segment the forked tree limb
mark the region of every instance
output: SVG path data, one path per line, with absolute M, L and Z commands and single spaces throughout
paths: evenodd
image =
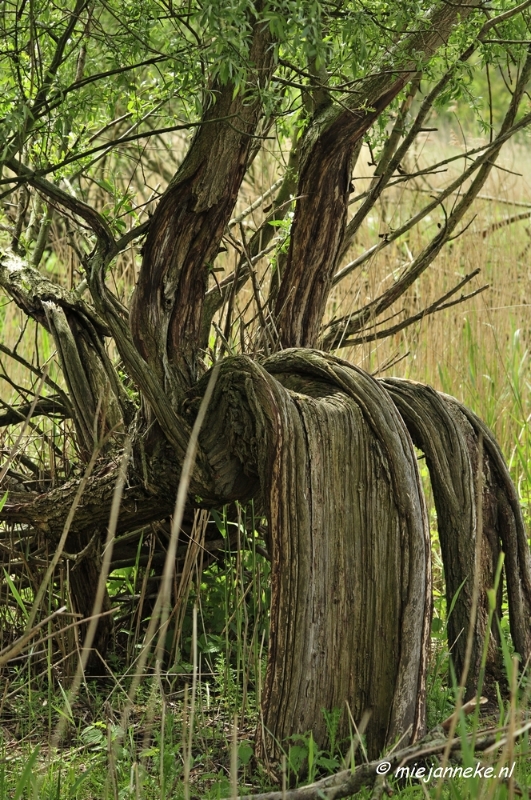
M 296 208 L 292 226 L 289 253 L 276 304 L 277 325 L 284 346 L 316 347 L 321 322 L 344 235 L 350 189 L 351 159 L 354 146 L 405 86 L 419 71 L 419 61 L 424 62 L 446 43 L 456 23 L 470 15 L 478 6 L 474 3 L 442 4 L 436 8 L 427 24 L 415 33 L 404 36 L 382 66 L 382 72 L 366 79 L 342 102 L 329 107 L 313 121 L 306 133 L 301 149 L 301 163 Z M 386 74 L 388 67 L 397 69 L 395 75 Z
M 250 20 L 254 27 L 249 57 L 250 65 L 249 86 L 236 94 L 232 84 L 214 86 L 215 102 L 207 109 L 192 145 L 153 214 L 143 251 L 143 259 L 131 311 L 131 327 L 135 344 L 143 358 L 147 361 L 171 402 L 175 405 L 200 375 L 199 352 L 201 344 L 204 298 L 207 288 L 209 266 L 214 260 L 227 224 L 230 220 L 249 159 L 262 109 L 258 90 L 269 81 L 273 67 L 273 51 L 269 26 L 259 20 Z

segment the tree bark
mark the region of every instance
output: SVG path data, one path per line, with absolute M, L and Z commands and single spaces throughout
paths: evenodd
M 408 742 L 424 731 L 426 647 L 429 635 L 431 579 L 426 511 L 411 440 L 391 400 L 372 378 L 345 362 L 312 352 L 286 351 L 268 360 L 264 366 L 289 392 L 281 394 L 284 437 L 279 441 L 270 482 L 269 508 L 272 544 L 272 601 L 270 650 L 263 702 L 264 728 L 259 730 L 259 751 L 278 758 L 280 745 L 291 733 L 312 731 L 319 748 L 328 746 L 328 731 L 321 709 L 343 711 L 339 735 L 349 738 L 349 709 L 357 723 L 367 710 L 371 715 L 366 729 L 368 751 L 376 755 L 386 743 L 403 734 Z
M 209 268 L 217 254 L 222 236 L 235 204 L 248 162 L 256 128 L 262 112 L 259 90 L 269 79 L 273 63 L 273 49 L 268 24 L 255 21 L 253 39 L 249 55 L 252 71 L 249 91 L 242 89 L 235 96 L 233 84 L 212 86 L 212 95 L 215 99 L 205 113 L 201 126 L 180 168 L 161 199 L 153 216 L 143 252 L 143 260 L 131 310 L 131 325 L 134 341 L 140 353 L 154 371 L 171 400 L 176 404 L 200 376 L 199 351 L 201 344 L 203 309 L 208 283 Z
M 430 563 L 426 512 L 412 444 L 406 429 L 389 396 L 370 376 L 342 361 L 316 352 L 288 350 L 265 361 L 262 367 L 243 357 L 224 360 L 214 393 L 212 420 L 206 423 L 201 446 L 212 454 L 212 445 L 224 460 L 237 462 L 249 482 L 259 482 L 261 501 L 268 514 L 272 569 L 272 591 L 269 654 L 263 701 L 263 726 L 258 728 L 257 753 L 277 762 L 289 736 L 311 730 L 318 746 L 326 749 L 328 732 L 322 709 L 342 711 L 340 736 L 348 738 L 350 712 L 358 723 L 366 710 L 371 714 L 366 733 L 370 753 L 376 753 L 397 735 L 412 740 L 424 729 L 425 669 L 430 616 Z M 235 490 L 222 471 L 214 468 L 220 490 Z
M 516 651 L 520 656 L 522 663 L 526 664 L 531 658 L 531 556 L 526 528 L 523 517 L 517 490 L 513 482 L 501 451 L 490 429 L 472 412 L 453 398 L 445 395 L 446 402 L 460 412 L 470 426 L 477 441 L 481 435 L 484 451 L 485 491 L 492 504 L 492 537 L 497 536 L 505 557 L 504 567 L 509 605 L 509 617 L 511 634 Z
M 457 680 L 461 680 L 464 669 L 473 593 L 475 582 L 479 582 L 478 611 L 474 626 L 471 660 L 466 684 L 468 696 L 474 694 L 477 688 L 485 636 L 489 641 L 487 664 L 488 681 L 492 689 L 494 681 L 500 680 L 499 638 L 495 629 L 492 633 L 488 630 L 489 604 L 486 590 L 493 587 L 499 553 L 498 538 L 490 536 L 492 517 L 489 501 L 492 497 L 486 491 L 483 509 L 482 542 L 482 554 L 480 564 L 476 565 L 476 539 L 478 535 L 477 486 L 478 452 L 473 432 L 458 410 L 448 405 L 440 394 L 429 387 L 408 381 L 393 379 L 383 382 L 397 406 L 417 447 L 425 454 L 430 476 L 437 514 L 437 525 L 445 576 L 448 644 Z M 501 613 L 501 597 L 498 596 L 497 611 Z
M 78 613 L 84 618 L 89 618 L 93 614 L 95 595 L 99 580 L 101 563 L 101 542 L 105 538 L 96 531 L 96 535 L 87 533 L 72 537 L 69 546 L 74 546 L 74 553 L 80 553 L 71 565 L 69 571 L 69 584 L 72 600 L 73 610 Z M 90 675 L 101 675 L 104 670 L 102 659 L 106 654 L 113 628 L 112 615 L 104 613 L 111 610 L 111 601 L 107 590 L 105 591 L 100 612 L 103 616 L 99 620 L 95 635 L 85 668 L 85 672 Z M 80 626 L 80 640 L 83 642 L 88 624 Z M 77 652 L 74 659 L 77 666 Z
M 502 583 L 498 588 L 493 627 L 489 630 L 489 600 L 487 592 L 494 587 L 500 555 L 504 553 L 511 631 L 516 649 L 525 663 L 531 655 L 529 621 L 531 617 L 531 561 L 525 528 L 515 489 L 502 456 L 491 432 L 477 417 L 453 398 L 436 392 L 428 386 L 401 379 L 388 379 L 382 382 L 391 395 L 405 422 L 416 446 L 424 452 L 429 470 L 437 513 L 437 524 L 445 575 L 447 609 L 453 608 L 447 619 L 448 642 L 457 680 L 463 675 L 469 626 L 474 625 L 470 666 L 465 684 L 467 697 L 475 696 L 479 682 L 485 681 L 485 690 L 495 697 L 495 685 L 504 681 L 497 622 L 502 616 Z M 479 593 L 476 620 L 469 620 L 475 583 Z M 486 643 L 486 662 L 481 663 Z M 482 539 L 477 548 L 477 536 Z M 480 448 L 479 436 L 484 443 Z

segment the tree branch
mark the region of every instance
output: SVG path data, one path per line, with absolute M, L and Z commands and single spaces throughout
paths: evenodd
M 143 253 L 143 260 L 131 310 L 131 324 L 134 342 L 174 405 L 182 397 L 184 389 L 194 383 L 200 372 L 198 357 L 201 342 L 204 298 L 207 289 L 208 269 L 215 257 L 226 226 L 230 218 L 245 171 L 262 108 L 258 88 L 269 80 L 273 64 L 269 27 L 261 22 L 255 22 L 250 54 L 251 71 L 248 90 L 234 95 L 234 85 L 216 86 L 214 90 L 216 100 L 206 112 L 189 151 L 158 205 L 152 218 Z M 238 117 L 238 126 L 231 125 L 230 118 Z
M 334 104 L 317 117 L 306 133 L 301 150 L 301 171 L 297 193 L 298 197 L 292 229 L 288 262 L 282 281 L 275 309 L 283 346 L 316 346 L 321 322 L 344 235 L 349 195 L 352 151 L 356 143 L 411 79 L 419 73 L 419 61 L 426 62 L 448 39 L 456 23 L 469 15 L 478 5 L 454 5 L 442 4 L 435 9 L 428 26 L 404 37 L 381 65 L 385 71 L 361 82 L 356 92 L 347 96 L 340 104 Z M 386 74 L 391 58 L 396 71 L 394 75 Z
M 92 207 L 74 197 L 39 175 L 39 173 L 28 168 L 13 157 L 5 160 L 5 165 L 23 181 L 34 187 L 52 201 L 59 204 L 84 220 L 104 246 L 109 250 L 114 244 L 114 238 L 110 227 L 105 218 Z
M 336 800 L 354 795 L 364 787 L 373 784 L 378 775 L 382 775 L 381 768 L 382 764 L 389 768 L 386 774 L 396 773 L 398 767 L 404 767 L 413 762 L 443 753 L 448 746 L 455 759 L 462 759 L 462 747 L 473 748 L 475 752 L 483 752 L 495 746 L 501 749 L 507 743 L 510 732 L 509 725 L 502 728 L 487 730 L 479 734 L 471 734 L 463 740 L 460 736 L 449 741 L 444 736 L 444 732 L 436 728 L 414 745 L 393 752 L 380 759 L 359 766 L 351 770 L 344 770 L 303 787 L 296 789 L 266 792 L 253 795 L 241 795 L 236 800 L 324 800 Z M 519 738 L 531 729 L 531 723 L 529 722 L 514 732 L 514 737 Z
M 36 416 L 40 415 L 47 416 L 58 416 L 64 419 L 71 416 L 69 412 L 57 399 L 49 398 L 40 398 L 33 408 L 32 416 Z M 0 427 L 3 427 L 22 423 L 28 417 L 32 404 L 28 403 L 14 407 L 9 407 L 8 411 L 0 415 Z
M 336 340 L 337 332 L 327 335 L 323 342 L 323 349 L 338 349 L 343 347 L 360 345 L 367 342 L 380 340 L 392 336 L 428 316 L 468 300 L 489 288 L 489 283 L 450 302 L 445 302 L 478 274 L 482 270 L 478 268 L 467 276 L 452 289 L 429 306 L 399 323 L 386 329 L 367 333 L 355 339 Z M 348 316 L 333 323 L 336 330 L 347 329 L 349 320 Z
M 110 328 L 93 309 L 73 292 L 67 290 L 45 277 L 35 268 L 31 266 L 23 259 L 9 252 L 0 252 L 0 285 L 26 315 L 32 318 L 49 330 L 45 314 L 42 307 L 42 301 L 47 300 L 55 302 L 64 309 L 77 313 L 90 320 L 96 331 L 102 336 L 111 336 Z
M 421 175 L 429 174 L 442 165 L 449 163 L 457 158 L 470 158 L 472 154 L 481 153 L 481 159 L 477 159 L 444 189 L 425 190 L 421 189 L 415 190 L 421 193 L 431 191 L 437 196 L 429 203 L 400 227 L 392 231 L 381 240 L 337 272 L 333 278 L 332 285 L 334 286 L 364 264 L 368 260 L 387 247 L 420 222 L 435 209 L 448 197 L 453 194 L 477 171 L 479 166 L 496 153 L 501 145 L 507 141 L 516 133 L 531 123 L 531 115 L 528 114 L 506 132 L 491 143 L 472 150 L 463 155 L 455 156 L 437 163 L 431 167 L 398 179 L 396 183 Z M 508 201 L 481 195 L 478 190 L 476 197 L 503 203 Z M 515 202 L 510 205 L 522 205 L 529 208 L 529 204 Z M 389 185 L 395 185 L 394 181 Z

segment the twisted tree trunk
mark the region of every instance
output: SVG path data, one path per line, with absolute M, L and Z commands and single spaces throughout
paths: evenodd
M 288 349 L 260 363 L 244 356 L 223 360 L 190 481 L 189 505 L 205 508 L 254 497 L 268 517 L 272 568 L 271 637 L 257 752 L 276 761 L 290 736 L 312 730 L 317 746 L 327 747 L 327 729 L 321 710 L 343 712 L 339 736 L 348 734 L 350 714 L 356 722 L 368 711 L 367 740 L 371 756 L 399 735 L 409 742 L 423 730 L 430 613 L 430 553 L 426 514 L 412 440 L 425 451 L 432 476 L 450 601 L 461 590 L 448 626 L 458 674 L 464 664 L 464 635 L 474 582 L 480 591 L 468 687 L 471 693 L 482 671 L 482 642 L 489 634 L 486 590 L 492 585 L 499 552 L 504 550 L 513 639 L 523 659 L 530 657 L 531 560 L 515 491 L 495 444 L 476 418 L 450 399 L 406 382 L 378 382 L 351 365 L 314 350 Z M 26 165 L 12 146 L 3 163 L 26 192 L 26 184 L 83 221 L 92 231 L 94 246 L 83 264 L 94 307 L 89 307 L 12 256 L 0 261 L 0 283 L 25 313 L 44 325 L 54 338 L 67 386 L 64 406 L 75 422 L 81 463 L 86 461 L 116 426 L 125 428 L 133 422 L 121 381 L 106 354 L 102 336 L 112 336 L 127 372 L 142 399 L 133 428 L 134 447 L 116 531 L 127 531 L 171 513 L 192 427 L 209 376 L 203 376 L 205 335 L 216 303 L 208 299 L 209 273 L 230 220 L 263 120 L 262 90 L 278 65 L 270 20 L 260 2 L 249 5 L 249 46 L 245 86 L 212 79 L 194 140 L 149 221 L 116 240 L 108 218 Z M 282 204 L 296 197 L 286 264 L 268 300 L 275 343 L 288 347 L 318 347 L 325 308 L 345 241 L 352 160 L 366 131 L 462 22 L 480 6 L 480 2 L 441 3 L 396 34 L 396 46 L 383 48 L 376 67 L 337 103 L 324 82 L 312 88 L 314 107 L 290 168 L 299 170 L 285 182 Z M 401 296 L 439 252 L 482 186 L 505 139 L 517 130 L 515 121 L 531 70 L 530 58 L 522 70 L 498 138 L 470 168 L 471 185 L 438 234 L 404 274 L 341 330 L 355 332 Z M 88 481 L 65 544 L 80 560 L 71 575 L 76 607 L 88 614 L 100 558 L 88 548 L 94 530 L 106 530 L 118 459 L 110 458 Z M 46 494 L 10 494 L 1 518 L 39 528 L 57 543 L 77 486 L 74 481 Z M 142 263 L 130 313 L 112 293 L 105 272 L 132 239 L 146 233 Z M 498 665 L 495 633 L 487 654 L 487 673 L 494 679 Z M 250 262 L 262 239 L 257 235 L 244 259 Z M 392 175 L 384 170 L 382 188 Z M 481 533 L 485 546 L 474 547 Z
M 503 586 L 500 581 L 493 610 L 494 623 L 489 630 L 490 604 L 488 592 L 493 588 L 501 554 L 505 560 L 505 576 L 509 598 L 509 616 L 512 637 L 517 651 L 525 663 L 531 654 L 531 562 L 527 537 L 517 494 L 498 446 L 489 429 L 471 412 L 454 399 L 421 384 L 399 379 L 382 381 L 391 395 L 410 432 L 415 445 L 425 453 L 430 474 L 437 515 L 437 524 L 445 575 L 447 610 L 453 609 L 448 618 L 448 641 L 457 679 L 464 674 L 468 632 L 472 624 L 472 650 L 466 682 L 467 696 L 474 696 L 480 682 L 486 681 L 485 690 L 495 696 L 495 685 L 503 681 L 498 622 L 501 618 Z M 478 592 L 477 619 L 470 619 L 474 586 Z
M 200 441 L 213 463 L 219 454 L 220 464 L 240 464 L 239 488 L 249 491 L 259 482 L 262 506 L 267 511 L 272 561 L 272 602 L 268 666 L 263 701 L 263 725 L 258 728 L 258 753 L 277 762 L 291 734 L 311 731 L 318 746 L 326 749 L 329 734 L 322 711 L 341 711 L 340 737 L 348 738 L 350 715 L 358 722 L 368 711 L 367 742 L 372 755 L 399 735 L 414 739 L 424 728 L 425 675 L 431 604 L 429 541 L 426 512 L 413 447 L 404 424 L 387 392 L 369 375 L 336 358 L 313 351 L 287 350 L 266 360 L 261 367 L 244 357 L 224 361 L 212 401 L 212 412 Z M 236 485 L 214 466 L 218 489 L 231 494 Z
M 319 747 L 328 747 L 328 730 L 322 711 L 341 710 L 340 736 L 348 739 L 351 714 L 358 723 L 367 711 L 370 716 L 366 730 L 368 752 L 376 755 L 389 742 L 404 734 L 407 740 L 415 739 L 424 729 L 425 675 L 431 609 L 430 548 L 425 507 L 415 456 L 406 428 L 386 392 L 367 374 L 340 360 L 311 351 L 286 351 L 268 360 L 264 366 L 287 391 L 279 394 L 283 431 L 269 484 L 269 510 L 273 552 L 271 642 L 263 705 L 264 727 L 258 730 L 260 751 L 279 756 L 280 746 L 293 731 L 311 731 Z

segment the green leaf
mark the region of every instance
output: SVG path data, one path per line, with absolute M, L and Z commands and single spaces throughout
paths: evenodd
M 20 594 L 11 577 L 8 573 L 4 567 L 4 572 L 6 580 L 11 592 L 23 614 L 24 618 L 27 620 L 29 615 L 25 604 Z
M 238 746 L 238 752 L 237 750 L 239 765 L 245 766 L 249 763 L 254 753 L 254 749 L 249 742 L 243 741 Z
M 80 737 L 83 742 L 88 745 L 96 745 L 100 744 L 105 741 L 105 737 L 102 730 L 93 726 L 89 726 L 81 732 Z
M 334 771 L 338 769 L 340 765 L 337 759 L 324 756 L 319 756 L 316 761 L 317 765 L 326 769 L 330 771 Z
M 20 799 L 25 791 L 30 778 L 33 772 L 34 767 L 40 749 L 38 745 L 33 751 L 30 756 L 17 783 L 13 800 L 20 800 Z
M 443 630 L 444 626 L 444 622 L 439 617 L 435 617 L 432 619 L 431 630 L 433 634 L 437 634 L 439 633 Z

